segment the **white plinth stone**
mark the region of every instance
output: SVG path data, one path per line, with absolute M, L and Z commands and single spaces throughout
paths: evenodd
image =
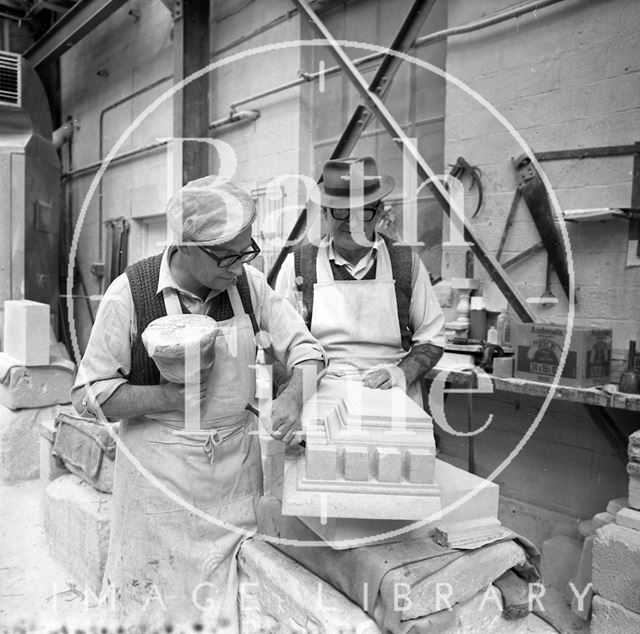
M 341 518 L 385 520 L 390 517 L 400 520 L 422 519 L 440 510 L 440 490 L 434 483 L 435 445 L 431 418 L 400 389 L 376 390 L 367 388 L 359 381 L 324 380 L 303 410 L 302 421 L 306 437 L 306 450 L 301 456 L 286 458 L 283 493 L 283 514 L 319 518 Z
M 4 352 L 15 358 L 24 366 L 37 366 L 48 365 L 50 361 L 49 351 L 50 325 L 50 308 L 48 304 L 26 300 L 7 300 L 4 304 L 4 333 L 3 340 Z

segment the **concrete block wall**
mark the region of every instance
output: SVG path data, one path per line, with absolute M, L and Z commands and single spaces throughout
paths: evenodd
M 309 110 L 305 106 L 308 92 L 305 86 L 298 86 L 240 106 L 239 110 L 254 109 L 260 111 L 260 118 L 253 122 L 237 124 L 214 130 L 213 136 L 229 144 L 235 153 L 237 166 L 234 178 L 239 185 L 256 196 L 259 214 L 253 233 L 260 239 L 263 252 L 279 250 L 280 240 L 270 238 L 268 234 L 275 229 L 285 238 L 306 198 L 304 189 L 295 177 L 282 182 L 282 200 L 268 200 L 275 192 L 263 190 L 274 178 L 287 175 L 311 175 L 311 126 Z M 237 12 L 237 2 L 218 2 L 212 17 L 212 61 L 223 65 L 212 73 L 211 90 L 211 120 L 217 120 L 228 115 L 233 102 L 297 79 L 299 71 L 305 67 L 304 59 L 310 53 L 297 45 L 304 28 L 298 14 L 292 15 L 293 6 L 289 0 L 277 0 L 267 3 L 251 3 Z M 225 60 L 245 52 L 246 56 L 230 63 Z M 218 157 L 212 152 L 212 166 L 218 165 Z M 287 42 L 292 44 L 284 48 L 273 48 Z M 276 211 L 284 206 L 289 208 L 285 211 Z
M 541 547 L 545 540 L 557 534 L 576 536 L 576 521 L 605 510 L 610 499 L 626 496 L 628 480 L 625 466 L 613 453 L 604 437 L 579 404 L 552 401 L 532 436 L 494 480 L 499 485 L 502 499 L 500 519 L 508 526 L 519 531 Z M 492 413 L 493 421 L 486 431 L 474 437 L 476 474 L 486 478 L 505 461 L 523 438 L 540 412 L 543 399 L 500 392 L 489 395 L 475 394 L 473 398 L 473 429 L 478 429 Z M 437 428 L 438 420 L 433 420 L 440 439 L 440 457 L 466 468 L 468 442 L 466 438 L 450 435 Z M 453 394 L 448 396 L 445 405 L 446 420 L 456 431 L 467 432 L 467 396 Z
M 135 119 L 173 84 L 173 18 L 163 3 L 151 0 L 138 3 L 139 15 L 133 16 L 125 5 L 62 57 L 62 116 L 72 115 L 77 123 L 70 162 L 68 150 L 64 152 L 65 171 L 76 170 L 104 159 Z M 90 271 L 91 264 L 104 260 L 105 220 L 122 216 L 130 219 L 129 263 L 161 249 L 163 215 L 169 189 L 166 148 L 162 147 L 110 166 L 88 204 L 77 256 L 89 295 L 99 295 L 103 290 L 98 279 Z M 252 193 L 277 175 L 311 173 L 310 122 L 308 110 L 301 108 L 302 91 L 299 87 L 241 108 L 259 108 L 262 115 L 257 122 L 218 129 L 214 136 L 230 144 L 239 162 L 233 180 Z M 287 0 L 265 3 L 253 3 L 239 8 L 232 2 L 216 2 L 212 8 L 211 61 L 219 61 L 246 49 L 300 38 L 301 23 Z M 230 102 L 295 78 L 302 65 L 300 48 L 293 48 L 261 53 L 220 67 L 211 74 L 210 121 L 228 115 Z M 173 105 L 170 97 L 146 117 L 121 146 L 118 153 L 128 152 L 172 136 Z M 95 170 L 73 176 L 67 184 L 74 225 L 95 176 Z M 81 351 L 87 343 L 91 324 L 86 301 L 75 300 L 76 322 Z M 285 204 L 302 203 L 304 196 L 295 179 L 285 184 Z M 218 156 L 211 151 L 211 172 L 219 168 Z M 235 44 L 240 38 L 266 26 L 265 31 Z M 286 231 L 297 215 L 292 211 L 287 216 Z M 99 302 L 90 300 L 95 312 Z
M 639 140 L 640 118 L 639 46 L 640 4 L 632 0 L 615 0 L 605 3 L 570 0 L 482 30 L 447 40 L 447 71 L 487 99 L 512 125 L 534 151 L 543 151 L 629 144 Z M 625 268 L 628 224 L 624 219 L 601 223 L 567 224 L 577 288 L 576 325 L 612 326 L 614 333 L 614 347 L 625 348 L 627 341 L 640 335 L 636 309 L 640 298 L 640 267 Z M 524 151 L 493 115 L 463 91 L 448 82 L 445 129 L 445 163 L 452 163 L 459 154 L 481 168 L 486 200 L 474 224 L 485 243 L 495 254 L 516 187 L 511 161 Z M 548 162 L 542 164 L 562 209 L 626 206 L 630 205 L 632 156 Z M 475 3 L 453 0 L 449 2 L 448 27 L 455 27 L 513 6 L 511 0 L 491 0 Z M 545 257 L 541 254 L 512 269 L 509 274 L 526 297 L 539 297 L 545 289 Z M 502 259 L 508 259 L 538 241 L 537 231 L 522 201 Z M 541 321 L 566 321 L 567 303 L 553 274 L 552 291 L 560 301 L 554 309 L 535 307 Z M 478 263 L 475 270 L 484 273 Z
M 104 159 L 126 130 L 141 113 L 171 85 L 173 70 L 172 16 L 162 2 L 146 0 L 136 4 L 139 14 L 133 15 L 127 3 L 61 57 L 61 96 L 63 117 L 72 116 L 76 124 L 71 150 L 63 148 L 64 172 L 80 169 Z M 146 218 L 163 214 L 167 196 L 166 150 L 161 148 L 108 168 L 88 205 L 81 232 L 77 258 L 85 281 L 88 295 L 100 294 L 102 290 L 99 279 L 90 272 L 91 264 L 104 260 L 105 220 L 122 216 L 131 219 L 129 242 L 129 263 L 145 255 L 142 250 Z M 164 102 L 135 129 L 119 150 L 119 155 L 171 136 L 173 107 L 170 99 Z M 68 179 L 66 200 L 75 224 L 97 171 L 93 170 Z M 91 325 L 86 302 L 79 298 L 75 302 L 75 315 L 81 351 L 86 344 Z M 95 313 L 99 302 L 91 301 Z

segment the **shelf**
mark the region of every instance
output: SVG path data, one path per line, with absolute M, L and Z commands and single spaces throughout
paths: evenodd
M 587 388 L 579 388 L 563 386 L 557 386 L 554 394 L 553 399 L 590 405 L 640 412 L 640 395 L 626 394 L 617 392 L 617 387 L 613 384 L 608 384 L 604 386 Z M 547 396 L 552 386 L 548 384 L 517 378 L 502 378 L 489 375 L 492 380 L 494 390 L 516 393 L 544 398 Z M 450 370 L 447 381 L 457 387 L 468 387 L 470 370 Z M 431 371 L 425 378 L 430 381 L 435 378 L 437 372 Z

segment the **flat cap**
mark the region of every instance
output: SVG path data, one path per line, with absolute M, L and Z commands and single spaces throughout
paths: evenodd
M 253 223 L 256 217 L 256 208 L 251 196 L 237 186 L 229 182 L 218 183 L 219 176 L 207 176 L 189 182 L 171 197 L 167 205 L 167 221 L 178 243 L 187 244 L 195 242 L 213 246 L 230 241 Z

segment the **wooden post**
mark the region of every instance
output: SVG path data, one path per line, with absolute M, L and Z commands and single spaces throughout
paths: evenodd
M 209 73 L 188 83 L 182 90 L 177 92 L 174 98 L 174 117 L 173 138 L 178 139 L 189 139 L 176 142 L 174 168 L 178 187 L 189 181 L 209 174 L 209 148 L 206 140 L 209 136 Z M 176 0 L 174 11 L 174 84 L 179 82 L 210 64 L 210 10 L 209 3 L 198 0 Z

